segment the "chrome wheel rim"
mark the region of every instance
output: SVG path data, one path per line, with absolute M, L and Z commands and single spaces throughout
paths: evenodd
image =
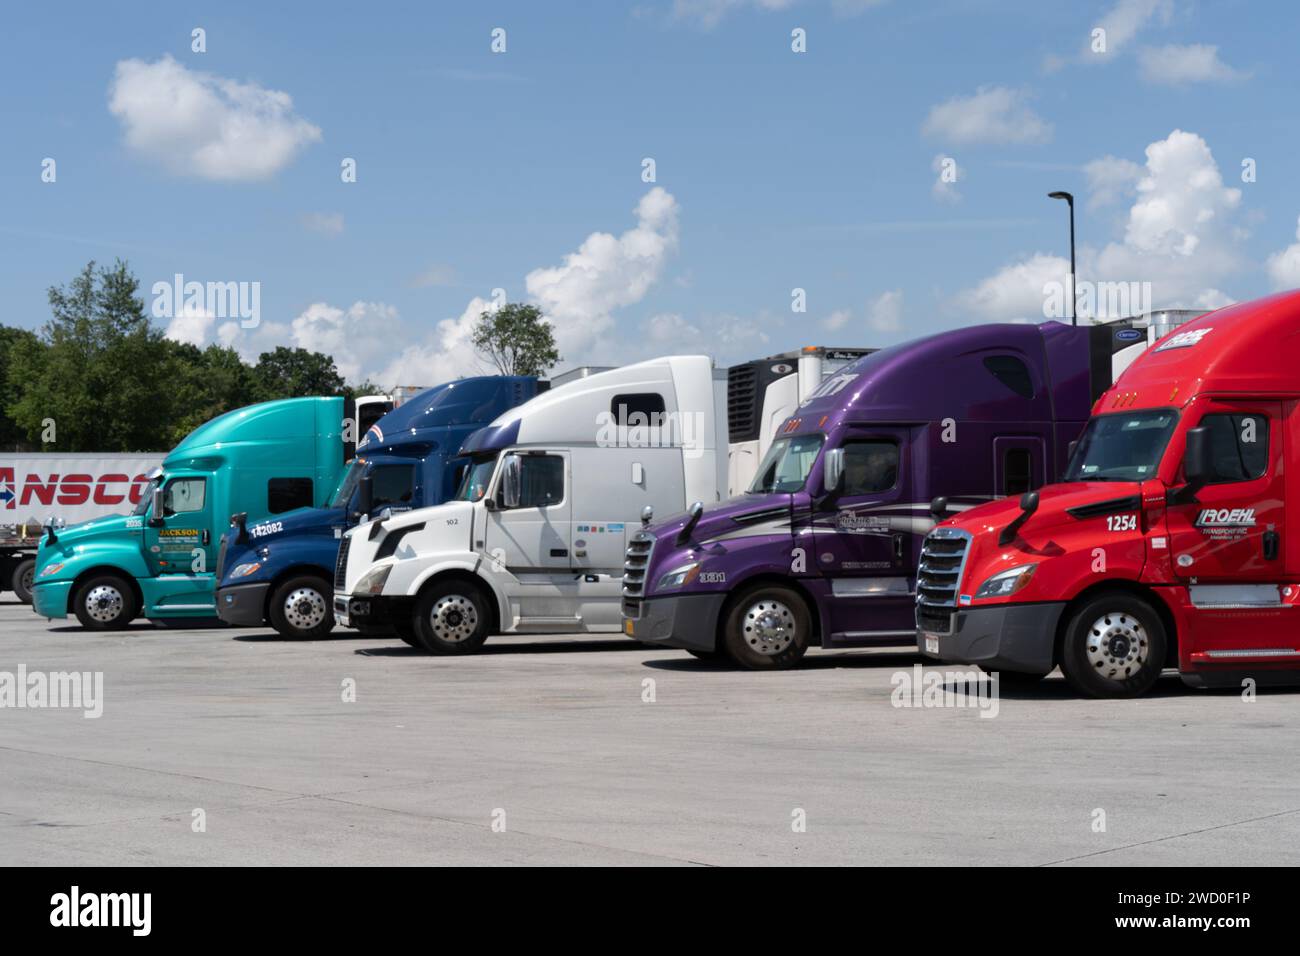
M 311 588 L 297 588 L 286 597 L 283 608 L 286 621 L 297 630 L 310 630 L 321 624 L 325 619 L 328 609 L 325 599 L 319 592 Z
M 122 594 L 117 588 L 107 585 L 100 585 L 91 589 L 85 600 L 85 608 L 88 616 L 97 623 L 111 623 L 121 616 L 124 608 L 124 599 Z
M 472 601 L 464 595 L 452 594 L 440 598 L 433 606 L 430 613 L 430 625 L 433 636 L 442 641 L 455 644 L 466 641 L 476 632 L 479 622 L 479 615 Z
M 743 620 L 744 640 L 750 648 L 766 656 L 778 654 L 790 647 L 796 636 L 795 619 L 790 609 L 781 602 L 773 600 L 763 600 L 754 603 L 747 608 Z
M 26 570 L 20 577 L 20 585 L 26 592 L 30 593 L 34 585 L 34 567 Z
M 1123 612 L 1109 612 L 1099 617 L 1091 626 L 1086 637 L 1085 650 L 1088 663 L 1098 675 L 1112 681 L 1121 682 L 1136 675 L 1147 662 L 1150 648 L 1149 636 L 1141 622 L 1133 615 Z

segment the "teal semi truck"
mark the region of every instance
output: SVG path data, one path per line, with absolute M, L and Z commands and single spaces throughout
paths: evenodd
M 133 511 L 65 527 L 51 525 L 44 531 L 37 555 L 32 592 L 33 611 L 51 620 L 74 614 L 84 627 L 98 630 L 121 629 L 140 614 L 149 619 L 216 618 L 215 588 L 218 545 L 233 513 L 246 513 L 250 521 L 262 521 L 298 508 L 328 505 L 355 450 L 356 438 L 393 407 L 387 396 L 369 396 L 354 400 L 337 397 L 294 398 L 256 404 L 221 415 L 194 430 L 165 457 Z

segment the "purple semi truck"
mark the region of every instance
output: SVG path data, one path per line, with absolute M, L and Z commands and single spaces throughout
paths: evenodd
M 921 542 L 939 515 L 1036 488 L 1058 477 L 1096 399 L 1131 360 L 1184 315 L 1158 314 L 1092 326 L 992 324 L 945 332 L 871 353 L 827 378 L 779 429 L 747 492 L 705 510 L 701 505 L 654 525 L 649 514 L 627 551 L 623 592 L 624 633 L 640 641 L 681 648 L 701 658 L 723 657 L 753 669 L 789 667 L 814 643 L 826 648 L 915 644 L 915 577 Z

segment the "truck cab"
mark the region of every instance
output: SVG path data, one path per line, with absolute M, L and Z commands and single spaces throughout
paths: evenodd
M 925 541 L 918 591 L 917 640 L 920 651 L 936 659 L 976 664 L 1016 681 L 1037 681 L 1058 666 L 1073 690 L 1092 697 L 1134 697 L 1147 691 L 1167 667 L 1176 667 L 1185 682 L 1198 687 L 1294 682 L 1300 674 L 1300 528 L 1290 500 L 1300 489 L 1300 465 L 1292 461 L 1300 442 L 1300 293 L 1291 292 L 1218 310 L 1171 331 L 1138 359 L 1099 400 L 1060 483 L 967 512 L 936 527 Z
M 456 498 L 443 504 L 371 519 L 346 532 L 339 554 L 334 595 L 335 617 L 347 626 L 392 626 L 407 642 L 435 653 L 472 653 L 494 633 L 618 632 L 624 554 L 644 508 L 678 511 L 694 500 L 718 501 L 725 483 L 725 383 L 706 356 L 671 356 L 590 375 L 555 388 L 510 411 L 468 439 L 461 451 L 470 461 Z
M 939 334 L 870 353 L 826 378 L 782 424 L 746 491 L 726 504 L 667 519 L 638 533 L 631 542 L 624 574 L 624 631 L 638 640 L 681 648 L 706 659 L 720 656 L 754 669 L 792 667 L 815 644 L 830 648 L 914 643 L 915 578 L 921 539 L 934 524 L 930 501 L 938 496 L 945 512 L 960 512 L 990 499 L 1035 489 L 1058 475 L 1096 397 L 1111 383 L 1112 370 L 1147 345 L 1148 325 L 1129 321 L 1077 328 L 1050 321 L 1041 325 L 983 325 Z
M 350 431 L 388 401 L 381 395 L 355 401 L 338 397 L 299 398 L 261 403 L 227 413 L 199 426 L 167 455 L 132 513 L 102 518 L 63 528 L 50 525 L 40 543 L 33 586 L 33 610 L 50 620 L 74 614 L 83 626 L 94 630 L 125 628 L 138 614 L 148 618 L 213 618 L 219 538 L 231 512 L 244 512 L 256 520 L 327 501 L 354 450 Z
M 267 622 L 287 638 L 319 637 L 333 629 L 333 577 L 343 532 L 371 513 L 404 511 L 442 503 L 455 493 L 468 460 L 458 454 L 461 444 L 473 432 L 545 389 L 547 383 L 526 376 L 486 376 L 459 380 L 428 389 L 405 401 L 371 426 L 357 446 L 357 453 L 325 507 L 296 509 L 250 525 L 246 515 L 236 515 L 222 539 L 217 564 L 217 613 L 222 620 L 235 626 L 260 626 Z

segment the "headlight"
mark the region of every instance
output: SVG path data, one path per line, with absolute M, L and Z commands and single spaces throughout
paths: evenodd
M 664 590 L 682 587 L 694 580 L 699 571 L 699 563 L 692 563 L 667 572 L 659 579 L 656 590 Z
M 64 563 L 58 562 L 46 566 L 41 572 L 40 577 L 46 577 L 50 576 L 60 571 L 64 567 Z
M 1014 594 L 1023 588 L 1030 580 L 1037 564 L 1026 564 L 1006 569 L 986 579 L 979 587 L 976 593 L 975 598 L 1004 597 Z
M 372 569 L 363 576 L 354 589 L 353 594 L 378 594 L 382 593 L 386 580 L 393 565 L 384 565 Z
M 238 578 L 250 575 L 256 572 L 262 566 L 257 562 L 243 563 L 233 568 L 229 576 L 233 578 Z

